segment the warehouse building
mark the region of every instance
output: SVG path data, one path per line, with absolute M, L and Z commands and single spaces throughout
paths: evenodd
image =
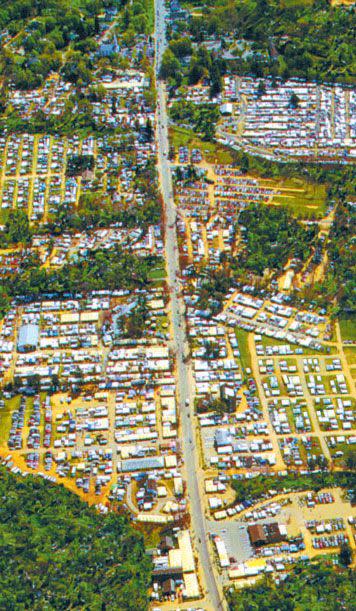
M 153 456 L 149 457 L 134 459 L 130 459 L 122 461 L 118 465 L 118 471 L 127 472 L 144 471 L 150 471 L 154 469 L 160 469 L 164 467 L 164 461 L 163 457 Z

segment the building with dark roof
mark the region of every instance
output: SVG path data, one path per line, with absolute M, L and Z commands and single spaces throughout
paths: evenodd
M 264 529 L 262 524 L 252 524 L 254 525 L 249 525 L 247 529 L 251 542 L 252 546 L 258 546 L 263 545 L 267 543 L 267 539 L 265 534 Z
M 253 524 L 248 526 L 247 528 L 251 543 L 254 546 L 258 546 L 275 543 L 278 543 L 285 540 L 287 537 L 287 531 L 285 525 L 279 525 L 276 521 L 271 523 L 259 524 Z
M 167 578 L 162 584 L 162 592 L 165 596 L 169 596 L 175 593 L 176 588 L 175 587 L 175 581 L 171 578 Z
M 264 530 L 266 534 L 268 543 L 279 543 L 287 538 L 287 533 L 286 529 L 284 525 L 280 525 L 276 522 L 271 523 L 264 525 Z

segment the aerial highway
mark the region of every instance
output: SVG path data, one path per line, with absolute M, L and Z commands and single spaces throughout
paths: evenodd
M 176 207 L 174 202 L 172 178 L 168 156 L 169 155 L 168 124 L 166 108 L 166 95 L 164 83 L 158 78 L 159 68 L 166 43 L 165 36 L 165 11 L 164 0 L 156 0 L 155 9 L 156 78 L 157 84 L 156 131 L 159 179 L 164 203 L 165 229 L 165 250 L 167 273 L 167 279 L 170 296 L 170 308 L 174 349 L 176 360 L 177 383 L 179 399 L 179 409 L 181 424 L 181 440 L 186 472 L 187 486 L 192 527 L 195 538 L 195 546 L 198 553 L 201 572 L 205 583 L 205 597 L 209 607 L 217 611 L 225 609 L 226 605 L 220 591 L 214 572 L 211 557 L 209 551 L 204 512 L 198 479 L 199 463 L 195 440 L 193 405 L 193 392 L 187 359 L 189 351 L 184 312 L 184 303 L 179 291 L 179 277 L 180 273 L 176 221 Z

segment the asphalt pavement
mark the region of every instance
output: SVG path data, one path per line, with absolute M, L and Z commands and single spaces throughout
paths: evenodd
M 165 212 L 165 250 L 168 286 L 170 295 L 170 305 L 173 335 L 177 372 L 177 385 L 179 397 L 179 410 L 181 425 L 181 438 L 183 454 L 186 467 L 187 490 L 189 499 L 192 528 L 195 538 L 195 547 L 198 553 L 201 570 L 203 574 L 206 588 L 206 596 L 212 608 L 217 611 L 226 609 L 226 604 L 220 593 L 218 584 L 213 570 L 212 559 L 209 552 L 205 519 L 198 479 L 199 458 L 196 449 L 195 438 L 193 405 L 194 393 L 190 384 L 189 365 L 186 358 L 189 352 L 184 311 L 184 302 L 179 293 L 179 257 L 176 224 L 176 207 L 174 202 L 172 178 L 169 160 L 168 122 L 167 118 L 165 86 L 157 77 L 156 135 L 158 151 L 158 167 Z M 164 0 L 156 0 L 155 7 L 156 14 L 155 25 L 156 59 L 156 70 L 158 74 L 160 63 L 165 47 L 165 11 Z

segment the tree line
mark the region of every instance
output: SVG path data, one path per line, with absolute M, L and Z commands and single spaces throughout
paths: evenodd
M 339 487 L 352 490 L 352 501 L 356 501 L 356 472 L 354 466 L 352 470 L 330 472 L 332 471 L 313 472 L 303 475 L 295 472 L 289 474 L 284 477 L 278 477 L 263 475 L 250 479 L 236 479 L 231 482 L 236 495 L 235 502 L 240 503 L 246 500 L 256 502 L 264 498 L 268 498 L 270 489 L 279 493 L 309 490 L 316 492 L 324 488 L 333 487 Z

